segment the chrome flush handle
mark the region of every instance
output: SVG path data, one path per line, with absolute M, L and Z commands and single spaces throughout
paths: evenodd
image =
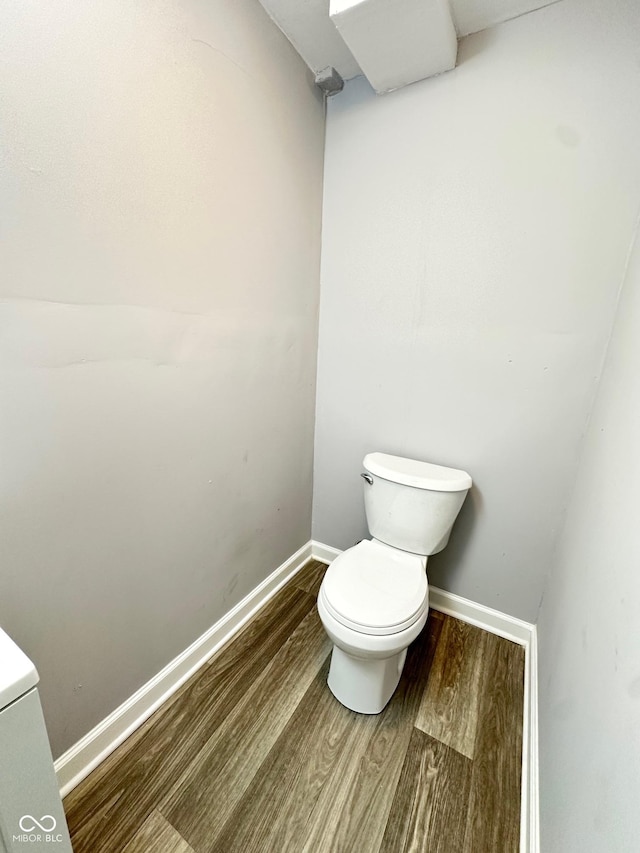
M 373 477 L 368 473 L 361 473 L 361 475 L 360 475 L 369 485 L 373 485 Z

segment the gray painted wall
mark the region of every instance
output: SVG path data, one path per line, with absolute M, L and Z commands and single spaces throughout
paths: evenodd
M 310 538 L 310 527 L 324 115 L 324 106 L 301 60 L 255 0 L 81 3 L 58 0 L 42 3 L 7 0 L 0 9 L 0 114 L 2 329 L 0 338 L 2 571 L 0 577 L 0 623 L 36 663 L 54 755 L 58 755 L 128 697 Z
M 430 560 L 428 570 L 432 584 L 534 622 L 545 578 L 576 473 L 579 450 L 607 342 L 640 197 L 640 99 L 640 79 L 631 2 L 565 1 L 462 40 L 456 70 L 378 98 L 362 79 L 349 83 L 344 93 L 329 102 L 325 164 L 320 330 L 314 487 L 314 539 L 343 549 L 366 534 L 359 473 L 364 453 L 378 449 L 469 470 L 475 481 L 447 549 Z
M 640 790 L 640 632 L 637 625 L 640 600 L 640 530 L 638 526 L 638 485 L 640 470 L 640 239 L 636 241 L 598 394 L 588 431 L 576 486 L 554 566 L 545 590 L 539 620 L 539 711 L 541 818 L 541 849 L 550 853 L 627 853 L 638 848 L 638 798 Z M 640 14 L 635 23 L 636 38 L 640 38 Z

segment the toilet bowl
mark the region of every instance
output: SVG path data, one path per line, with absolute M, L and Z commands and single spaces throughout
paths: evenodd
M 452 526 L 472 481 L 466 472 L 380 453 L 365 456 L 365 507 L 372 540 L 366 539 L 339 555 L 327 569 L 318 597 L 318 611 L 325 630 L 334 644 L 328 680 L 329 689 L 344 706 L 359 713 L 376 714 L 383 710 L 395 691 L 401 676 L 408 647 L 424 628 L 428 615 L 427 557 L 445 547 Z
M 325 630 L 334 644 L 328 680 L 329 688 L 342 704 L 359 713 L 377 714 L 385 707 L 397 687 L 402 671 L 408 646 L 422 631 L 428 616 L 428 587 L 425 569 L 426 558 L 397 550 L 375 540 L 365 540 L 337 557 L 328 569 L 319 593 L 318 608 Z

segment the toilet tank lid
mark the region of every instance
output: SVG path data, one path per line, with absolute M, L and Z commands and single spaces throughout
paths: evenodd
M 378 452 L 374 452 L 366 455 L 363 462 L 365 469 L 372 474 L 386 480 L 400 484 L 428 490 L 453 492 L 467 490 L 472 486 L 472 477 L 464 471 Z

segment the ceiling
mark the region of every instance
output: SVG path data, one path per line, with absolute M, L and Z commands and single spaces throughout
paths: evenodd
M 261 4 L 315 74 L 331 65 L 345 81 L 364 73 L 378 92 L 387 91 L 455 66 L 455 39 L 479 31 L 547 5 L 558 0 L 260 0 Z M 422 66 L 418 71 L 412 66 L 412 57 Z M 452 63 L 450 43 L 453 38 L 454 43 Z M 408 74 L 419 74 L 406 80 Z

